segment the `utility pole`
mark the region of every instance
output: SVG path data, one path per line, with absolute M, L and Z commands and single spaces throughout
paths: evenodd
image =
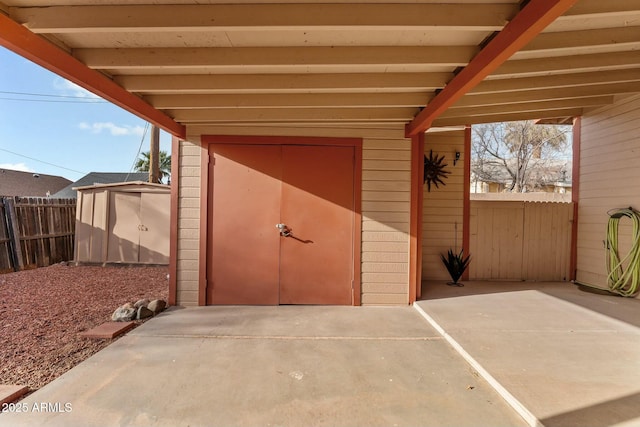
M 150 149 L 149 164 L 149 183 L 160 183 L 159 170 L 159 128 L 152 124 L 151 133 Z

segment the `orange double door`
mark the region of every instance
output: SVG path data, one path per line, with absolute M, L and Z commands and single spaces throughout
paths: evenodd
M 324 304 L 349 305 L 353 303 L 354 248 L 355 230 L 354 188 L 355 148 L 347 146 L 212 144 L 209 147 L 209 195 L 207 287 L 207 304 L 249 304 L 266 305 L 289 304 Z

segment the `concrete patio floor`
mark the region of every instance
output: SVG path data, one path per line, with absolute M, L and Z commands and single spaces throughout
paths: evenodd
M 525 422 L 453 349 L 412 307 L 353 307 L 283 306 L 279 307 L 210 307 L 169 310 L 146 323 L 20 402 L 27 412 L 0 414 L 0 426 L 375 426 L 525 426 Z
M 571 426 L 640 426 L 640 300 L 585 293 L 570 283 L 471 282 L 461 289 L 438 283 L 425 283 L 422 300 L 413 307 L 210 307 L 169 310 L 135 330 L 21 402 L 28 412 L 0 414 L 0 426 L 323 426 L 507 426 L 542 425 L 550 427 Z
M 503 393 L 532 425 L 541 424 L 548 427 L 571 426 L 640 426 L 640 300 L 583 292 L 571 283 L 543 283 L 469 282 L 462 289 L 434 282 L 423 285 L 423 300 L 416 304 L 454 346 L 458 347 L 498 389 L 503 389 Z

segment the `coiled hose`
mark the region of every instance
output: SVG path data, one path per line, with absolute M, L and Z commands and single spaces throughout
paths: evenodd
M 640 213 L 631 208 L 619 209 L 611 213 L 608 221 L 606 246 L 607 250 L 607 283 L 611 292 L 627 297 L 632 297 L 636 295 L 640 289 Z M 619 222 L 622 217 L 629 217 L 632 221 L 632 243 L 630 251 L 624 258 L 620 259 L 618 248 L 618 230 Z

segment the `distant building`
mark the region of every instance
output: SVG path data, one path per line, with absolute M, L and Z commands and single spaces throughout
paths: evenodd
M 572 162 L 564 160 L 548 160 L 546 161 L 539 161 L 534 166 L 530 167 L 527 173 L 529 174 L 528 185 L 523 192 L 528 193 L 536 192 L 553 193 L 561 193 L 559 194 L 571 193 L 572 187 Z M 508 189 L 513 185 L 513 180 L 504 166 L 497 164 L 485 165 L 481 166 L 474 162 L 472 165 L 470 188 L 470 193 L 497 193 L 508 192 Z M 506 160 L 513 171 L 516 167 L 514 160 Z
M 109 184 L 136 181 L 147 181 L 149 176 L 148 172 L 124 173 L 102 172 L 91 172 L 75 182 L 71 183 L 54 194 L 52 194 L 52 197 L 61 198 L 77 198 L 77 192 L 72 188 L 90 186 L 98 184 Z
M 47 197 L 59 191 L 72 182 L 64 177 L 5 169 L 0 169 L 0 196 L 46 197 Z

